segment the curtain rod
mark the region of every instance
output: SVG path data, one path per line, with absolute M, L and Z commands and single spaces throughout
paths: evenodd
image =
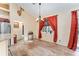
M 74 11 L 79 11 L 79 9 L 74 9 L 76 10 L 71 10 Z

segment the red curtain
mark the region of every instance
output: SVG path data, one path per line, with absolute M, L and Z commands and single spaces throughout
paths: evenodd
M 68 48 L 69 48 L 75 51 L 77 47 L 78 34 L 78 22 L 77 15 L 77 11 L 72 11 L 71 16 L 72 17 L 71 26 L 70 38 L 69 39 Z
M 53 37 L 54 42 L 57 42 L 57 14 L 56 16 L 52 16 L 48 17 L 48 21 L 50 26 L 51 26 L 52 30 L 54 30 L 54 39 Z
M 39 23 L 39 36 L 37 37 L 41 38 L 42 36 L 41 31 L 44 25 L 44 21 L 41 20 Z

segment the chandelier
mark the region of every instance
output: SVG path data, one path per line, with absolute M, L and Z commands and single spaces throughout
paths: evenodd
M 39 3 L 39 22 L 41 19 L 41 3 Z
M 36 20 L 38 23 L 41 19 L 41 3 L 38 3 L 39 10 L 38 8 L 39 11 L 38 12 L 38 18 Z

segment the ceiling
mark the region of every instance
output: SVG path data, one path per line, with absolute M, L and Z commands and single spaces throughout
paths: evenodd
M 68 10 L 74 7 L 79 7 L 79 4 L 75 3 L 42 3 L 41 6 L 41 15 L 44 16 L 49 15 L 53 13 L 58 12 L 65 10 Z M 21 7 L 24 8 L 24 9 L 28 14 L 33 16 L 34 17 L 38 17 L 39 13 L 39 4 L 37 3 L 21 3 L 17 5 L 23 6 Z

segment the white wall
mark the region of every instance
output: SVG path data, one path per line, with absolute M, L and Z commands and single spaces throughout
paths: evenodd
M 22 38 L 21 37 L 21 26 L 20 28 L 21 23 L 19 26 L 19 28 L 14 28 L 14 22 L 19 22 L 17 23 L 23 22 L 24 22 L 23 16 L 19 17 L 21 16 L 18 16 L 17 12 L 18 8 L 16 5 L 17 4 L 10 4 L 10 15 L 11 27 L 11 36 L 13 37 L 14 34 L 17 34 L 18 35 L 18 39 Z M 23 23 L 23 24 L 24 24 L 25 23 Z
M 3 40 L 5 41 L 0 41 L 0 56 L 8 56 L 8 40 Z
M 8 56 L 8 40 L 4 40 L 4 41 L 0 41 L 0 56 Z M 5 18 L 9 19 L 9 14 L 7 12 L 0 10 L 0 18 Z M 0 38 L 2 40 L 1 37 Z M 1 36 L 1 35 L 0 34 L 0 36 Z
M 58 39 L 57 43 L 61 45 L 67 46 L 69 39 L 70 32 L 71 20 L 70 15 L 71 17 L 70 11 L 68 12 L 63 12 L 58 14 Z
M 57 41 L 57 44 L 64 45 L 64 46 L 67 46 L 68 45 L 68 41 L 69 41 L 70 29 L 71 28 L 71 11 L 79 8 L 78 6 L 74 6 L 68 9 L 66 8 L 62 10 L 59 10 L 60 11 L 54 12 L 54 13 L 51 12 L 51 13 L 50 13 L 44 17 L 46 17 L 46 16 L 51 16 L 52 15 L 53 16 L 53 15 L 58 15 L 58 21 L 57 22 L 58 23 L 58 41 Z M 13 23 L 14 21 L 20 21 L 20 22 L 23 22 L 25 26 L 24 30 L 25 30 L 25 37 L 27 39 L 27 34 L 29 31 L 33 31 L 35 36 L 38 37 L 38 29 L 39 29 L 39 25 L 38 25 L 38 22 L 35 21 L 35 18 L 32 17 L 31 15 L 28 14 L 29 12 L 24 12 L 22 13 L 22 16 L 18 16 L 16 12 L 17 11 L 18 7 L 16 4 L 11 4 L 11 6 L 10 6 L 11 8 L 10 8 L 11 10 L 10 11 L 12 12 L 10 14 L 11 23 L 13 28 Z M 12 33 L 14 32 L 14 29 L 12 28 Z M 20 33 L 20 32 L 17 32 Z M 19 4 L 18 4 L 19 5 Z M 13 34 L 12 34 L 13 35 Z M 19 36 L 20 36 L 20 35 Z
M 58 28 L 58 39 L 57 44 L 63 45 L 64 46 L 68 46 L 69 39 L 71 26 L 71 11 L 75 10 L 79 8 L 78 6 L 73 6 L 72 8 L 68 9 L 64 9 L 61 11 L 60 11 L 53 13 L 52 12 L 48 15 L 44 16 L 46 17 L 56 15 L 58 15 L 58 22 L 57 20 L 58 26 L 57 24 Z
M 21 13 L 23 14 L 20 16 L 18 16 L 17 11 L 19 8 L 17 7 L 20 7 L 16 4 L 10 4 L 10 19 L 12 28 L 11 29 L 12 34 L 11 35 L 13 38 L 13 34 L 17 34 L 18 35 L 18 39 L 20 39 L 22 35 L 21 30 L 22 32 L 21 27 L 17 29 L 16 30 L 13 26 L 15 21 L 22 22 L 23 25 L 24 23 L 24 37 L 26 41 L 27 39 L 27 35 L 29 31 L 33 31 L 35 35 L 35 25 L 36 27 L 35 22 L 33 17 L 30 16 L 32 15 L 30 15 L 26 12 L 25 11 Z M 21 26 L 21 25 L 22 24 L 18 25 Z
M 63 10 L 63 11 L 59 13 L 58 20 L 58 42 L 57 43 L 61 45 L 68 46 L 69 39 L 70 35 L 71 25 L 71 11 L 77 10 L 79 7 L 78 6 L 76 7 L 73 6 L 71 9 L 67 10 Z
M 70 32 L 71 20 L 71 11 L 66 11 L 62 10 L 64 11 L 60 12 L 59 11 L 54 13 L 52 13 L 48 15 L 44 16 L 46 17 L 56 15 L 58 15 L 58 19 L 57 17 L 58 21 L 57 19 L 58 32 L 58 39 L 57 44 L 63 45 L 66 46 L 68 45 L 69 38 Z M 39 27 L 38 22 L 36 26 L 37 31 L 36 34 L 38 34 L 38 25 Z M 45 37 L 41 38 L 44 39 L 44 38 Z M 52 39 L 51 39 L 52 41 L 54 40 Z M 49 39 L 49 36 L 48 37 Z M 53 37 L 52 36 L 52 38 L 53 38 Z
M 78 14 L 78 32 L 79 30 L 79 10 L 77 14 Z M 79 32 L 78 35 L 78 42 L 77 47 L 79 47 Z
M 5 18 L 9 19 L 9 13 L 4 11 L 0 10 L 0 16 L 1 18 Z

